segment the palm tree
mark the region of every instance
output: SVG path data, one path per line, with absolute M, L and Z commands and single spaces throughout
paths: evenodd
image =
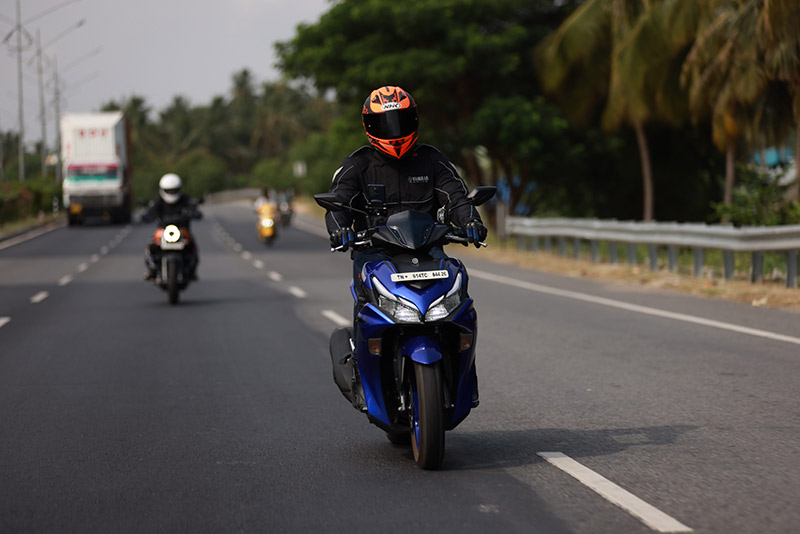
M 647 76 L 648 60 L 633 61 L 634 57 L 643 58 L 629 53 L 634 38 L 647 28 L 641 24 L 648 11 L 654 8 L 661 0 L 587 0 L 572 13 L 556 31 L 543 41 L 537 49 L 537 70 L 545 92 L 556 95 L 569 116 L 579 122 L 585 121 L 597 106 L 604 102 L 603 125 L 612 131 L 627 123 L 635 132 L 640 156 L 643 190 L 643 220 L 652 221 L 654 196 L 652 168 L 644 124 L 653 117 L 653 109 L 646 96 L 637 92 L 641 85 L 631 81 Z M 627 60 L 623 60 L 624 52 L 628 53 Z

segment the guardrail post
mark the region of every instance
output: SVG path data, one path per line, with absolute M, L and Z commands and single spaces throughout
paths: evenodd
M 574 251 L 575 259 L 581 260 L 581 239 L 576 237 L 574 240 Z
M 723 256 L 724 276 L 726 280 L 731 280 L 734 276 L 735 267 L 734 252 L 729 250 L 722 251 Z
M 519 235 L 517 241 L 517 249 L 521 251 L 526 249 L 525 248 L 525 240 L 526 240 L 525 236 Z
M 615 242 L 609 242 L 608 246 L 609 248 L 609 259 L 610 263 L 615 264 L 618 262 L 617 247 L 617 243 Z
M 693 253 L 694 257 L 694 277 L 701 277 L 703 273 L 704 261 L 704 249 L 699 247 L 694 249 Z
M 668 259 L 668 268 L 670 272 L 677 272 L 678 261 L 678 257 L 677 248 L 675 245 L 668 245 L 667 249 Z
M 599 259 L 599 245 L 597 241 L 596 240 L 592 240 L 591 242 L 590 240 L 590 245 L 591 259 L 593 263 L 598 263 Z
M 545 236 L 544 239 L 544 250 L 548 253 L 552 251 L 552 237 L 550 236 Z
M 633 243 L 628 243 L 627 246 L 628 263 L 631 265 L 637 265 L 636 249 L 636 245 Z
M 532 236 L 530 242 L 530 250 L 534 252 L 538 252 L 539 248 L 539 240 L 538 236 Z
M 764 252 L 753 252 L 752 257 L 751 283 L 759 283 L 763 281 L 764 257 Z
M 787 251 L 786 255 L 787 273 L 786 288 L 797 288 L 798 286 L 797 282 L 798 270 L 798 250 Z
M 558 252 L 559 256 L 565 256 L 566 254 L 566 241 L 564 236 L 559 236 L 557 237 L 558 243 Z
M 501 242 L 505 240 L 508 233 L 508 229 L 506 228 L 507 220 L 507 205 L 503 202 L 498 202 L 496 206 L 496 213 L 495 211 L 496 221 L 497 237 Z
M 650 266 L 651 271 L 658 271 L 658 246 L 654 244 L 650 244 L 648 247 L 648 251 Z

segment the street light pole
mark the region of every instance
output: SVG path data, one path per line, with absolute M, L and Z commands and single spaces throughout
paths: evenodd
M 55 146 L 57 153 L 57 158 L 56 179 L 58 183 L 61 183 L 63 179 L 62 173 L 61 144 L 62 141 L 61 136 L 60 117 L 61 119 L 60 108 L 60 100 L 61 98 L 59 84 L 60 83 L 57 65 L 57 58 L 54 54 L 53 59 L 53 76 L 54 82 L 56 125 L 56 141 Z

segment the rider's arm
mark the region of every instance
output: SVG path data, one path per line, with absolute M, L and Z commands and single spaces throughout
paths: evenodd
M 354 199 L 362 193 L 361 186 L 360 173 L 354 162 L 348 157 L 344 161 L 342 165 L 334 174 L 332 183 L 329 192 L 336 194 L 338 200 L 351 207 Z M 353 216 L 351 212 L 346 210 L 340 211 L 330 211 L 326 212 L 325 219 L 328 232 L 332 234 L 343 228 L 350 227 L 353 222 Z
M 470 221 L 481 220 L 477 210 L 471 205 L 466 202 L 467 188 L 465 183 L 454 166 L 442 153 L 437 151 L 435 159 L 434 187 L 436 196 L 440 206 L 450 207 L 457 206 L 450 214 L 450 219 L 455 225 L 463 227 Z

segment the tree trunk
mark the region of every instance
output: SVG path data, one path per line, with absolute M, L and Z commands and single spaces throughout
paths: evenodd
M 654 216 L 653 209 L 654 192 L 653 187 L 652 166 L 646 136 L 642 122 L 636 121 L 634 124 L 639 152 L 642 171 L 643 189 L 643 221 L 652 221 Z
M 733 191 L 735 180 L 735 141 L 729 141 L 726 151 L 726 161 L 725 180 L 724 197 L 723 201 L 725 206 L 732 206 L 732 201 Z M 727 220 L 723 220 L 723 222 L 728 222 Z

